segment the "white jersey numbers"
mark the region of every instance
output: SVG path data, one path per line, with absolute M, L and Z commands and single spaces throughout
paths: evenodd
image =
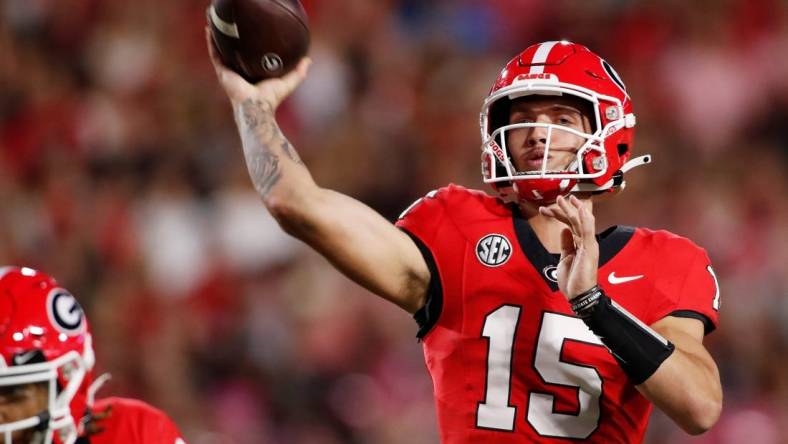
M 566 340 L 586 343 L 603 347 L 601 342 L 580 319 L 562 314 L 544 312 L 542 318 L 532 366 L 518 365 L 520 371 L 536 371 L 545 383 L 578 388 L 578 413 L 557 413 L 555 407 L 555 396 L 548 392 L 530 391 L 526 416 L 529 425 L 542 436 L 581 439 L 589 437 L 598 427 L 600 415 L 600 398 L 602 394 L 602 379 L 598 371 L 593 367 L 561 361 L 561 353 Z M 476 422 L 477 427 L 505 431 L 515 431 L 517 416 L 517 407 L 511 404 L 511 382 L 513 370 L 512 361 L 517 328 L 520 320 L 521 306 L 503 305 L 486 316 L 481 335 L 489 341 L 484 400 L 478 403 Z
M 582 439 L 587 437 L 597 428 L 600 414 L 599 401 L 602 391 L 602 380 L 596 368 L 561 361 L 561 352 L 566 339 L 603 346 L 601 342 L 580 319 L 560 314 L 544 312 L 534 362 L 534 367 L 545 382 L 564 386 L 579 387 L 578 393 L 579 409 L 578 414 L 555 413 L 555 398 L 552 394 L 532 392 L 529 397 L 529 405 L 527 417 L 528 422 L 540 435 Z
M 486 392 L 484 402 L 479 404 L 477 410 L 477 427 L 513 431 L 516 414 L 516 408 L 509 404 L 512 369 L 511 365 L 513 348 L 516 329 L 519 322 L 520 307 L 504 305 L 491 313 L 486 317 L 482 333 L 489 341 L 487 368 Z

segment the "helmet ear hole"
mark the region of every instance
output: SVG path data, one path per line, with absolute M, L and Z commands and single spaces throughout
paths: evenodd
M 618 144 L 617 146 L 618 154 L 619 156 L 623 156 L 629 152 L 629 148 L 627 144 Z
M 491 106 L 489 113 L 490 119 L 489 117 L 488 125 L 489 134 L 491 134 L 497 129 L 509 123 L 510 116 L 511 102 L 509 99 L 504 97 L 499 100 Z M 499 146 L 503 146 L 500 140 L 496 140 Z

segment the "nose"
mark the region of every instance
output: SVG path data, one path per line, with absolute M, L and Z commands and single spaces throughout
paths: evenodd
M 538 126 L 530 128 L 529 135 L 528 133 L 527 143 L 529 147 L 533 147 L 539 145 L 543 146 L 547 144 L 548 131 L 547 127 Z M 536 124 L 537 123 L 544 123 L 537 120 Z
M 546 146 L 549 132 L 549 128 L 545 126 L 536 126 L 530 128 L 526 142 L 528 147 L 542 146 Z M 547 113 L 539 112 L 535 117 L 532 123 L 543 124 L 548 124 L 552 123 L 551 117 Z

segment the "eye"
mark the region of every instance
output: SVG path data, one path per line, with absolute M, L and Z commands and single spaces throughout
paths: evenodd
M 569 126 L 574 125 L 575 123 L 575 119 L 570 116 L 564 115 L 558 117 L 557 121 L 560 125 Z
M 533 123 L 533 119 L 524 115 L 518 114 L 516 114 L 512 116 L 510 120 L 510 124 L 532 123 Z
M 18 402 L 25 399 L 28 395 L 28 391 L 26 386 L 18 385 L 13 386 L 7 386 L 0 389 L 0 404 L 2 404 L 14 402 Z

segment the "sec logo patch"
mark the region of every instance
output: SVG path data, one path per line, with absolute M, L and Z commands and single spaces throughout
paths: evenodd
M 478 260 L 483 264 L 490 267 L 497 267 L 502 265 L 508 261 L 512 253 L 512 248 L 510 243 L 505 236 L 498 234 L 489 234 L 480 239 L 476 246 L 476 252 Z

